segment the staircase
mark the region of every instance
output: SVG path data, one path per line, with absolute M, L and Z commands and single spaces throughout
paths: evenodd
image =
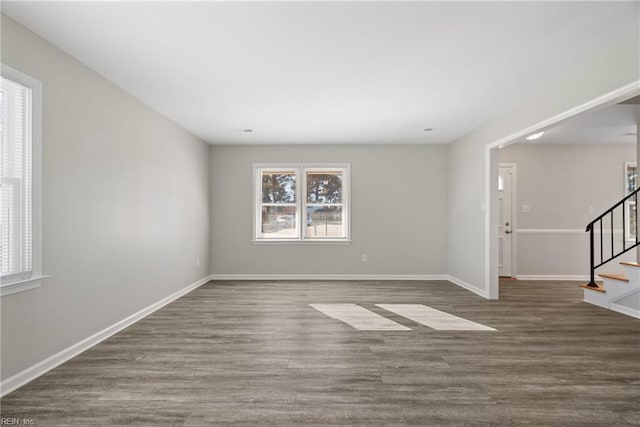
M 640 245 L 638 233 L 639 229 L 637 208 L 638 194 L 640 189 L 636 189 L 587 225 L 586 231 L 590 233 L 590 283 L 581 286 L 584 290 L 584 301 L 608 309 L 640 319 L 640 264 L 633 262 L 619 262 L 626 270 L 626 276 L 610 274 L 597 274 L 603 281 L 595 282 L 595 270 L 598 268 Z
M 596 282 L 597 287 L 593 287 L 588 285 L 580 285 L 584 290 L 584 297 L 583 301 L 627 315 L 640 319 L 640 264 L 631 262 L 620 262 L 624 267 L 626 271 L 626 276 L 607 274 L 598 274 L 603 282 Z

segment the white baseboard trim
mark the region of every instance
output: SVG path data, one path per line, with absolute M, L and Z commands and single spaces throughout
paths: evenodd
M 448 276 L 443 274 L 441 275 L 351 275 L 315 274 L 214 274 L 210 276 L 210 280 L 249 281 L 268 281 L 279 280 L 283 281 L 304 280 L 332 281 L 334 280 L 351 281 L 376 280 L 385 281 L 389 280 L 408 281 L 425 281 L 448 280 Z
M 330 281 L 334 280 L 353 281 L 361 281 L 365 280 L 380 281 L 396 280 L 399 281 L 449 281 L 484 298 L 488 298 L 487 292 L 453 276 L 444 274 L 438 275 L 317 275 L 295 274 L 278 275 L 262 274 L 214 274 L 210 276 L 210 280 L 247 281 L 259 281 L 280 280 L 284 281 L 295 280 L 307 280 Z
M 6 379 L 0 383 L 0 398 L 24 385 L 92 347 L 152 313 L 195 289 L 211 280 L 211 276 L 208 276 L 176 292 L 116 323 L 84 339 L 61 351 L 12 376 Z
M 478 288 L 452 275 L 448 275 L 447 280 L 455 284 L 484 298 L 489 299 L 488 293 L 483 289 Z
M 613 303 L 611 303 L 609 307 L 610 310 L 636 318 L 640 319 L 640 310 L 636 310 L 629 307 L 624 306 Z
M 633 308 L 618 304 L 618 302 L 632 295 L 637 295 L 640 299 L 640 289 L 635 288 L 630 291 L 616 297 L 615 300 L 611 301 L 609 308 L 614 311 L 623 314 L 636 318 L 640 319 L 640 311 Z
M 515 277 L 519 280 L 544 281 L 590 281 L 590 275 L 518 275 Z

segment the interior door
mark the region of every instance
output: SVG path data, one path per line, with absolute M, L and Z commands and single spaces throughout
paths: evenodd
M 512 216 L 513 211 L 512 207 L 513 199 L 513 173 L 514 166 L 505 166 L 501 165 L 499 168 L 498 189 L 499 205 L 498 210 L 499 216 L 498 235 L 499 255 L 498 253 L 499 276 L 504 277 L 512 277 L 512 253 L 513 237 Z

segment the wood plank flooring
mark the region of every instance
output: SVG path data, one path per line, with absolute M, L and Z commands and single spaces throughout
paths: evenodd
M 31 419 L 36 426 L 144 425 L 148 426 L 265 425 L 454 425 L 609 426 L 640 425 L 640 321 L 581 302 L 582 290 L 573 282 L 503 282 L 500 301 L 488 301 L 446 282 L 221 282 L 209 283 L 2 399 L 1 416 Z M 383 309 L 375 304 L 422 304 L 497 329 L 493 331 L 438 331 Z M 359 331 L 312 308 L 308 304 L 331 304 L 352 303 L 413 329 L 409 331 Z

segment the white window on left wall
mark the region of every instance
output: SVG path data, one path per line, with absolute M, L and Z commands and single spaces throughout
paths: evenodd
M 31 77 L 2 64 L 1 72 L 2 76 L 0 95 L 0 292 L 4 295 L 38 287 L 42 278 L 41 265 L 41 222 L 40 139 L 41 83 Z
M 254 164 L 254 241 L 260 242 L 348 242 L 350 229 L 349 190 L 350 166 L 345 164 L 298 165 L 279 164 Z

